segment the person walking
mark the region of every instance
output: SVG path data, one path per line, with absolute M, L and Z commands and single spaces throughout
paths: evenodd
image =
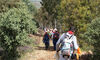
M 56 53 L 59 53 L 60 50 L 61 52 L 59 55 L 59 60 L 70 60 L 72 57 L 72 55 L 73 57 L 76 52 L 77 54 L 77 50 L 79 47 L 77 43 L 77 40 L 75 34 L 74 36 L 75 30 L 75 29 L 76 28 L 72 27 L 69 29 L 70 30 L 62 34 L 58 41 L 56 45 Z M 67 59 L 66 57 L 67 55 Z
M 59 38 L 59 34 L 57 30 L 58 29 L 56 29 L 53 35 L 53 42 L 54 50 L 56 50 L 56 44 Z
M 45 32 L 44 36 L 43 37 L 43 42 L 45 45 L 45 46 L 46 51 L 49 47 L 49 36 L 48 32 Z

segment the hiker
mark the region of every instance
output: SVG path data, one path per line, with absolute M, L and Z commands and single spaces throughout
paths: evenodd
M 70 60 L 72 57 L 73 59 L 74 54 L 77 53 L 78 46 L 76 36 L 74 35 L 75 29 L 74 27 L 71 27 L 68 32 L 62 34 L 58 41 L 56 45 L 56 51 L 58 54 L 60 50 L 62 52 L 58 55 L 60 56 L 59 59 L 60 60 L 67 60 L 65 59 Z
M 47 50 L 49 46 L 49 36 L 48 32 L 45 32 L 43 39 L 43 43 L 45 44 L 45 49 Z
M 52 37 L 52 30 L 50 28 L 49 33 L 50 40 Z
M 53 42 L 54 50 L 56 50 L 56 44 L 59 38 L 59 34 L 56 28 L 55 31 L 53 35 Z

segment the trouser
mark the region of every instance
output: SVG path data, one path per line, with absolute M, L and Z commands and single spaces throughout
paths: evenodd
M 53 42 L 54 50 L 56 50 L 56 44 L 58 39 L 53 39 Z
M 45 42 L 45 49 L 47 50 L 49 46 L 49 42 Z

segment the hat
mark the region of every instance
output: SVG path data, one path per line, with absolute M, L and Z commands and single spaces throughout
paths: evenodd
M 74 32 L 70 31 L 67 32 L 70 34 L 74 34 Z
M 57 31 L 56 27 L 54 30 Z
M 68 31 L 66 34 L 66 36 L 70 38 L 74 33 L 72 31 Z

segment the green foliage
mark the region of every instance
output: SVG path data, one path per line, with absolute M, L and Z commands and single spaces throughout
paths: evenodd
M 0 0 L 0 13 L 6 12 L 7 11 L 11 8 L 16 7 L 16 8 L 19 7 L 19 2 L 22 0 Z
M 39 24 L 41 24 L 42 22 L 43 26 L 48 27 L 54 27 L 55 21 L 57 17 L 57 13 L 58 15 L 57 10 L 56 8 L 58 4 L 59 6 L 60 0 L 42 0 L 41 4 L 42 6 L 39 11 L 37 15 L 38 18 L 36 18 L 40 21 L 41 19 L 41 23 Z M 45 24 L 43 23 L 46 22 Z M 41 25 L 40 25 L 40 26 L 41 26 Z
M 25 1 L 25 3 L 28 7 L 28 9 L 33 16 L 37 13 L 37 9 L 36 8 L 33 4 L 33 3 L 30 2 L 30 0 L 22 0 L 24 3 Z
M 83 34 L 86 30 L 88 22 L 89 23 L 94 19 L 97 17 L 98 17 L 100 16 L 99 12 L 100 13 L 99 11 L 100 7 L 99 8 L 100 2 L 99 0 L 96 1 L 92 0 L 42 0 L 41 5 L 42 3 L 42 7 L 39 11 L 37 17 L 39 18 L 36 18 L 40 21 L 41 20 L 43 24 L 43 26 L 45 26 L 49 27 L 47 26 L 49 25 L 54 27 L 55 21 L 56 19 L 57 23 L 57 27 L 63 30 L 64 31 L 67 27 L 67 30 L 70 26 L 74 25 L 76 28 L 76 36 L 77 34 L 78 38 L 81 38 L 81 34 Z M 44 24 L 45 21 L 45 25 Z
M 94 49 L 93 50 L 95 57 L 94 58 L 98 60 L 99 59 L 100 59 L 99 55 L 100 57 L 100 46 L 99 48 L 100 44 L 100 18 L 98 18 L 96 19 L 91 22 L 91 24 L 89 24 L 89 25 L 86 32 L 85 31 L 84 37 L 87 39 L 85 39 L 87 44 L 91 45 L 91 47 L 92 45 Z M 98 58 L 97 59 L 97 57 L 98 57 Z
M 70 27 L 71 26 L 75 26 L 76 28 L 76 32 L 78 36 L 79 36 L 78 32 L 79 33 L 81 34 L 82 32 L 83 34 L 86 28 L 86 25 L 89 21 L 90 23 L 92 18 L 91 14 L 91 10 L 90 12 L 89 7 L 84 1 L 76 0 L 78 1 L 74 0 L 62 0 L 61 3 L 60 8 L 59 6 L 60 11 L 59 9 L 59 13 L 58 17 L 60 21 L 63 21 L 61 22 L 65 24 L 62 26 L 65 26 L 65 29 Z M 85 5 L 82 4 L 83 2 L 84 4 Z
M 42 3 L 42 5 L 51 16 L 53 14 L 56 13 L 56 7 L 60 2 L 60 0 L 42 0 L 41 5 Z
M 86 32 L 87 26 L 90 22 L 91 23 L 92 20 L 99 16 L 100 16 L 99 11 L 100 7 L 99 9 L 100 2 L 99 4 L 99 0 L 95 1 L 91 0 L 63 0 L 59 3 L 61 4 L 57 7 L 58 11 L 58 17 L 57 15 L 58 23 L 60 23 L 62 25 L 62 29 L 65 30 L 67 29 L 67 31 L 70 26 L 75 26 L 76 28 L 76 29 L 75 33 L 78 38 L 79 45 L 82 47 L 84 47 L 84 45 L 89 45 L 85 43 L 84 40 L 83 38 L 82 40 L 82 34 Z M 95 8 L 97 9 L 94 9 Z
M 5 53 L 5 60 L 16 60 L 18 56 L 18 52 L 17 49 L 19 46 L 23 46 L 31 43 L 31 40 L 28 36 L 29 33 L 32 33 L 37 31 L 36 24 L 35 26 L 36 22 L 35 24 L 34 20 L 32 20 L 32 17 L 29 10 L 28 11 L 28 7 L 25 5 L 26 4 L 22 2 L 18 2 L 17 7 L 17 8 L 15 7 L 11 8 L 5 12 L 1 13 L 0 18 L 0 46 L 4 49 Z
M 29 1 L 31 0 L 22 0 L 28 8 L 28 10 L 33 17 L 32 21 L 34 22 L 35 21 L 37 26 L 38 26 L 38 22 L 36 20 L 37 8 L 33 5 L 34 4 Z

